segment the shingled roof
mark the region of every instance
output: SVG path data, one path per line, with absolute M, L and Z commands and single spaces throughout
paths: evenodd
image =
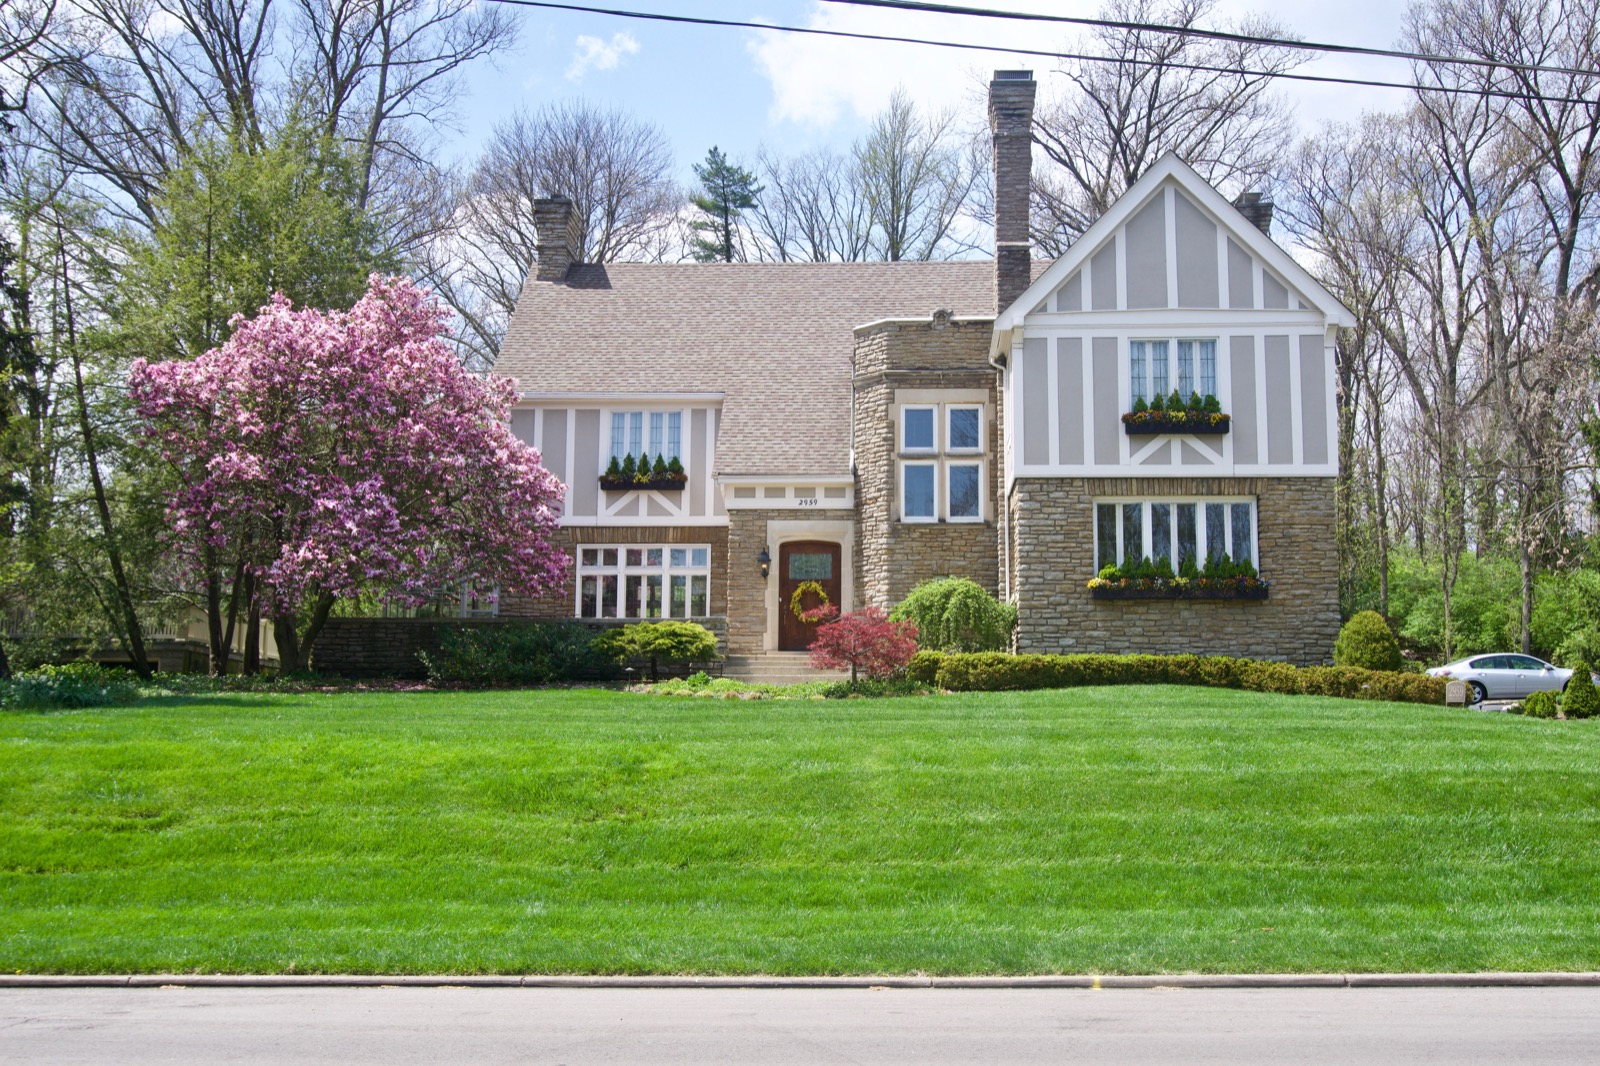
M 994 315 L 994 264 L 982 260 L 957 262 L 574 265 L 563 282 L 527 281 L 501 347 L 496 372 L 515 378 L 520 393 L 583 393 L 716 392 L 724 395 L 716 475 L 849 475 L 852 329 L 879 319 L 925 317 L 942 308 L 964 318 Z

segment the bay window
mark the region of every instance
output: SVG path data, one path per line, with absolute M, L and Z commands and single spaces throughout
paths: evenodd
M 709 614 L 710 564 L 709 545 L 583 545 L 578 550 L 578 617 L 647 619 L 704 617 Z
M 984 520 L 985 480 L 985 433 L 983 405 L 978 403 L 908 404 L 899 409 L 899 472 L 900 520 L 907 522 L 980 522 Z
M 1182 498 L 1166 500 L 1097 501 L 1095 519 L 1095 570 L 1111 565 L 1131 566 L 1146 558 L 1157 564 L 1167 561 L 1175 572 L 1191 561 L 1201 569 L 1211 560 L 1226 556 L 1232 561 L 1257 563 L 1256 540 L 1257 532 L 1255 500 L 1245 499 L 1210 499 Z

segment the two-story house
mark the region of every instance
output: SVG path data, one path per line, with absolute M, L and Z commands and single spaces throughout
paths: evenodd
M 1018 651 L 1198 652 L 1320 662 L 1329 656 L 1338 625 L 1334 484 L 1337 467 L 1333 337 L 1351 315 L 1265 233 L 1270 204 L 1227 201 L 1175 156 L 1160 160 L 1055 263 L 1032 260 L 1027 236 L 1034 82 L 1028 72 L 997 72 L 989 96 L 995 147 L 996 258 L 992 261 L 868 263 L 578 264 L 570 202 L 540 201 L 538 262 L 508 329 L 497 370 L 516 379 L 521 395 L 513 426 L 568 488 L 561 525 L 575 568 L 566 599 L 502 604 L 505 614 L 604 619 L 681 617 L 709 623 L 737 656 L 803 651 L 812 631 L 789 607 L 799 584 L 815 580 L 841 609 L 896 603 L 922 579 L 966 575 L 1019 607 Z M 1098 600 L 1086 586 L 1102 565 L 1149 558 L 1176 567 L 1222 554 L 1251 563 L 1271 587 L 1264 601 Z M 1122 416 L 1171 391 L 1214 397 L 1228 432 L 1147 432 Z

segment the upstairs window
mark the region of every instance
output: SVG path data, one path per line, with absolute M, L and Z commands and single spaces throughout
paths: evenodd
M 956 403 L 908 405 L 901 408 L 899 449 L 899 491 L 902 522 L 982 522 L 985 517 L 985 438 L 984 410 L 982 404 Z
M 620 460 L 629 455 L 636 457 L 647 454 L 652 460 L 659 455 L 668 460 L 681 457 L 682 433 L 682 411 L 613 411 L 611 416 L 610 457 Z
M 1216 339 L 1131 340 L 1129 346 L 1130 402 L 1142 399 L 1147 402 L 1157 396 L 1166 398 L 1175 390 L 1184 401 L 1197 392 L 1201 397 L 1217 395 Z

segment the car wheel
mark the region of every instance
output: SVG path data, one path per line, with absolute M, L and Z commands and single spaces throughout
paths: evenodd
M 1474 705 L 1482 702 L 1486 699 L 1488 695 L 1486 687 L 1480 682 L 1476 681 L 1469 681 L 1469 687 L 1470 691 L 1469 696 L 1469 702 Z

